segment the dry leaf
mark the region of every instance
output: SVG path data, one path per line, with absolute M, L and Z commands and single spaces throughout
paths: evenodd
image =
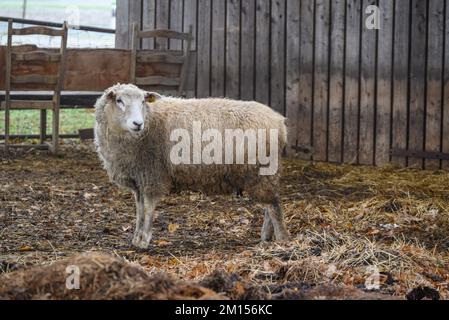
M 31 251 L 34 249 L 30 246 L 26 245 L 22 246 L 19 248 L 19 251 L 25 252 L 27 251 Z
M 167 246 L 172 244 L 171 242 L 164 240 L 157 240 L 155 241 L 158 246 Z
M 169 233 L 173 233 L 177 231 L 180 226 L 178 226 L 180 225 L 175 223 L 171 223 L 168 225 L 168 229 Z

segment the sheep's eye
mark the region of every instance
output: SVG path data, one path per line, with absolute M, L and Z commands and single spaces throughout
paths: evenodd
M 125 111 L 125 107 L 124 103 L 121 99 L 117 99 L 117 105 L 123 112 Z

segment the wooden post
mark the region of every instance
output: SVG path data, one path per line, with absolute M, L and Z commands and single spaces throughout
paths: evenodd
M 180 84 L 178 90 L 178 96 L 185 96 L 185 85 L 188 73 L 190 69 L 190 59 L 191 49 L 192 39 L 193 35 L 192 34 L 193 27 L 191 24 L 189 27 L 189 37 L 187 41 L 186 40 L 186 45 L 184 49 L 184 54 L 185 60 L 181 70 L 180 79 Z
M 8 35 L 6 57 L 6 68 L 5 91 L 5 140 L 4 138 L 5 144 L 5 153 L 8 154 L 9 150 L 9 145 L 10 123 L 10 110 L 11 102 L 10 98 L 11 80 L 11 68 L 12 40 L 12 36 L 13 20 L 9 18 L 8 23 Z
M 46 109 L 42 109 L 41 111 L 40 109 L 40 144 L 44 144 L 46 139 L 46 134 L 47 130 L 46 129 L 47 125 L 47 121 L 46 120 L 47 114 Z
M 130 64 L 130 81 L 131 83 L 135 83 L 136 79 L 136 61 L 137 57 L 138 41 L 139 40 L 138 35 L 139 30 L 138 28 L 138 24 L 134 22 L 133 26 L 132 39 L 131 47 L 132 47 L 131 51 Z
M 52 138 L 52 142 L 50 150 L 53 154 L 57 154 L 59 150 L 59 132 L 60 112 L 61 92 L 63 88 L 64 79 L 65 73 L 66 55 L 67 39 L 68 29 L 67 22 L 64 22 L 63 27 L 63 33 L 61 39 L 61 45 L 60 52 L 61 58 L 59 66 L 58 75 L 58 81 L 54 92 L 53 103 L 54 101 L 53 114 Z

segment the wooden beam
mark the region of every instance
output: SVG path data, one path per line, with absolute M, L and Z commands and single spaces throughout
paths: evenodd
M 171 78 L 159 76 L 150 76 L 148 77 L 136 77 L 136 79 L 135 83 L 138 85 L 148 85 L 173 86 L 177 86 L 181 83 L 179 78 Z
M 64 32 L 62 31 L 64 30 L 50 28 L 41 26 L 36 26 L 38 27 L 29 27 L 18 29 L 13 29 L 12 31 L 12 35 L 39 35 L 58 36 L 62 36 Z
M 160 29 L 156 30 L 138 31 L 138 37 L 141 38 L 165 38 L 183 40 L 191 40 L 192 38 L 188 33 L 184 33 L 170 30 L 166 29 Z
M 29 74 L 31 75 L 15 76 L 11 76 L 11 83 L 20 84 L 32 84 L 30 83 L 37 84 L 57 84 L 58 80 L 58 76 L 54 76 L 35 74 Z
M 449 153 L 434 152 L 424 151 L 402 150 L 391 150 L 390 152 L 391 156 L 398 157 L 407 158 L 411 158 L 437 160 L 449 160 Z
M 174 55 L 170 52 L 171 53 L 164 53 L 142 52 L 138 52 L 137 55 L 137 62 L 140 63 L 166 63 L 179 64 L 183 64 L 185 60 L 185 56 Z
M 55 62 L 59 62 L 62 56 L 58 53 L 53 53 L 46 51 L 31 51 L 33 52 L 13 53 L 12 54 L 12 60 L 17 61 L 36 61 Z

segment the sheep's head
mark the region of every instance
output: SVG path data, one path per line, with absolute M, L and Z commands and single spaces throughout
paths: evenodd
M 149 108 L 148 103 L 153 103 L 161 98 L 159 94 L 152 92 L 146 92 L 133 85 L 117 85 L 106 90 L 105 94 L 107 101 L 106 107 L 104 111 L 108 120 L 109 126 L 114 130 L 121 130 L 132 134 L 133 135 L 137 135 L 144 130 L 146 117 Z

